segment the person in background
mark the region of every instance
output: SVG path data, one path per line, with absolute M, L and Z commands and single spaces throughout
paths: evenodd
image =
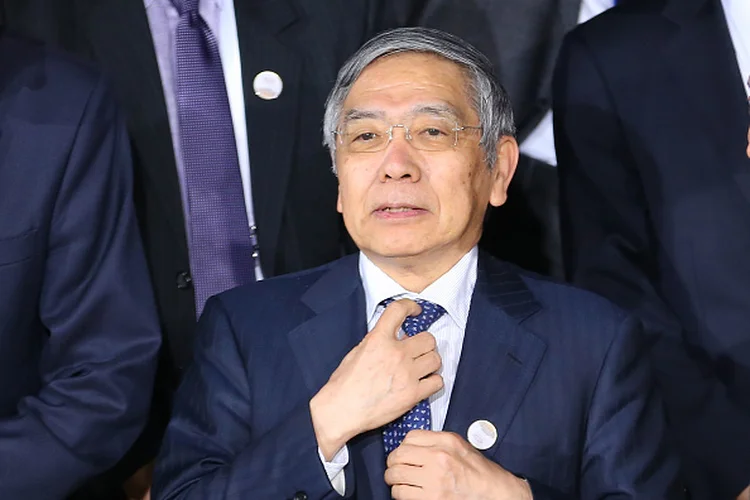
M 554 81 L 554 113 L 561 188 L 561 217 L 565 259 L 569 278 L 576 284 L 599 293 L 640 317 L 653 344 L 650 356 L 665 400 L 671 438 L 682 454 L 683 478 L 694 500 L 733 500 L 741 492 L 748 499 L 750 479 L 750 329 L 750 161 L 744 154 L 748 114 L 746 82 L 750 76 L 750 2 L 731 0 L 632 0 L 577 28 L 565 39 Z
M 519 156 L 508 94 L 492 76 L 489 60 L 467 43 L 444 32 L 422 28 L 405 28 L 385 32 L 365 44 L 342 68 L 327 102 L 324 124 L 325 141 L 333 156 L 339 183 L 338 208 L 360 253 L 312 270 L 241 287 L 210 299 L 200 323 L 195 358 L 180 388 L 155 471 L 154 497 L 160 500 L 226 498 L 470 499 L 681 498 L 677 462 L 666 441 L 664 417 L 635 318 L 594 294 L 542 279 L 477 250 L 487 205 L 502 205 Z
M 0 33 L 0 498 L 32 500 L 64 499 L 78 489 L 89 491 L 89 481 L 121 459 L 146 424 L 161 337 L 132 201 L 132 166 L 126 128 L 101 77 L 89 68 L 47 47 Z M 89 498 L 82 490 L 80 498 Z

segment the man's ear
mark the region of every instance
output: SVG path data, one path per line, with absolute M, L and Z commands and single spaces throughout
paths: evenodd
M 502 136 L 498 142 L 496 149 L 497 157 L 492 172 L 492 188 L 489 201 L 491 205 L 497 207 L 503 205 L 507 199 L 507 191 L 511 180 L 516 170 L 519 157 L 519 149 L 517 141 L 512 136 Z

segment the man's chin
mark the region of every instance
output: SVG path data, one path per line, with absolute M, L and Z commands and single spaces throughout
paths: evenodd
M 365 254 L 373 260 L 381 259 L 385 259 L 394 261 L 405 260 L 417 257 L 424 254 L 426 250 L 425 247 L 413 245 L 385 245 L 379 244 L 364 250 Z

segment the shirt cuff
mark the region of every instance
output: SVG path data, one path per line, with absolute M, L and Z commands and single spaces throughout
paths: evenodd
M 318 453 L 320 460 L 323 465 L 328 478 L 333 488 L 339 495 L 344 496 L 346 490 L 344 468 L 349 462 L 348 446 L 345 446 L 339 449 L 330 462 L 327 462 L 319 447 L 318 449 Z

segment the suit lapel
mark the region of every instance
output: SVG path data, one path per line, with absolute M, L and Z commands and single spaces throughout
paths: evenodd
M 672 22 L 675 29 L 665 42 L 662 61 L 671 69 L 674 76 L 675 88 L 683 108 L 690 110 L 691 121 L 700 126 L 695 128 L 695 134 L 710 134 L 715 150 L 718 165 L 723 164 L 734 170 L 733 174 L 739 183 L 745 197 L 750 200 L 750 179 L 745 156 L 747 117 L 746 97 L 732 42 L 721 5 L 718 0 L 672 0 L 665 9 L 664 16 Z
M 266 275 L 274 275 L 276 256 L 269 250 L 277 247 L 283 215 L 282 211 L 291 169 L 295 159 L 294 154 L 295 148 L 289 146 L 289 138 L 297 136 L 297 119 L 300 85 L 301 61 L 281 40 L 280 32 L 294 23 L 300 15 L 289 0 L 235 1 L 235 8 L 242 64 L 242 73 L 245 101 L 252 183 L 254 212 L 257 223 L 259 241 L 263 257 L 262 264 Z M 277 73 L 283 81 L 283 91 L 277 99 L 264 100 L 256 96 L 253 89 L 253 80 L 258 73 L 268 70 Z
M 162 84 L 144 5 L 142 0 L 104 0 L 93 2 L 82 0 L 86 7 L 81 8 L 86 28 L 89 32 L 95 58 L 109 76 L 125 112 L 134 146 L 133 151 L 135 163 L 143 168 L 143 174 L 148 179 L 150 188 L 156 190 L 162 205 L 160 209 L 165 215 L 178 241 L 182 241 L 186 252 L 187 248 L 181 198 L 167 113 Z
M 311 396 L 318 392 L 344 357 L 364 336 L 367 330 L 364 293 L 358 271 L 358 255 L 352 255 L 339 260 L 302 296 L 301 301 L 316 314 L 310 319 L 288 333 L 289 342 Z
M 560 25 L 563 31 L 563 35 L 574 28 L 578 23 L 579 14 L 581 9 L 582 0 L 559 0 L 558 5 L 558 16 L 560 20 Z
M 489 420 L 499 434 L 493 446 L 483 452 L 488 457 L 492 457 L 500 445 L 532 381 L 546 349 L 544 342 L 523 327 L 521 322 L 539 310 L 540 306 L 519 276 L 509 266 L 481 255 L 477 283 L 471 305 L 460 362 L 446 420 L 445 430 L 455 432 L 466 439 L 469 426 L 477 420 Z

